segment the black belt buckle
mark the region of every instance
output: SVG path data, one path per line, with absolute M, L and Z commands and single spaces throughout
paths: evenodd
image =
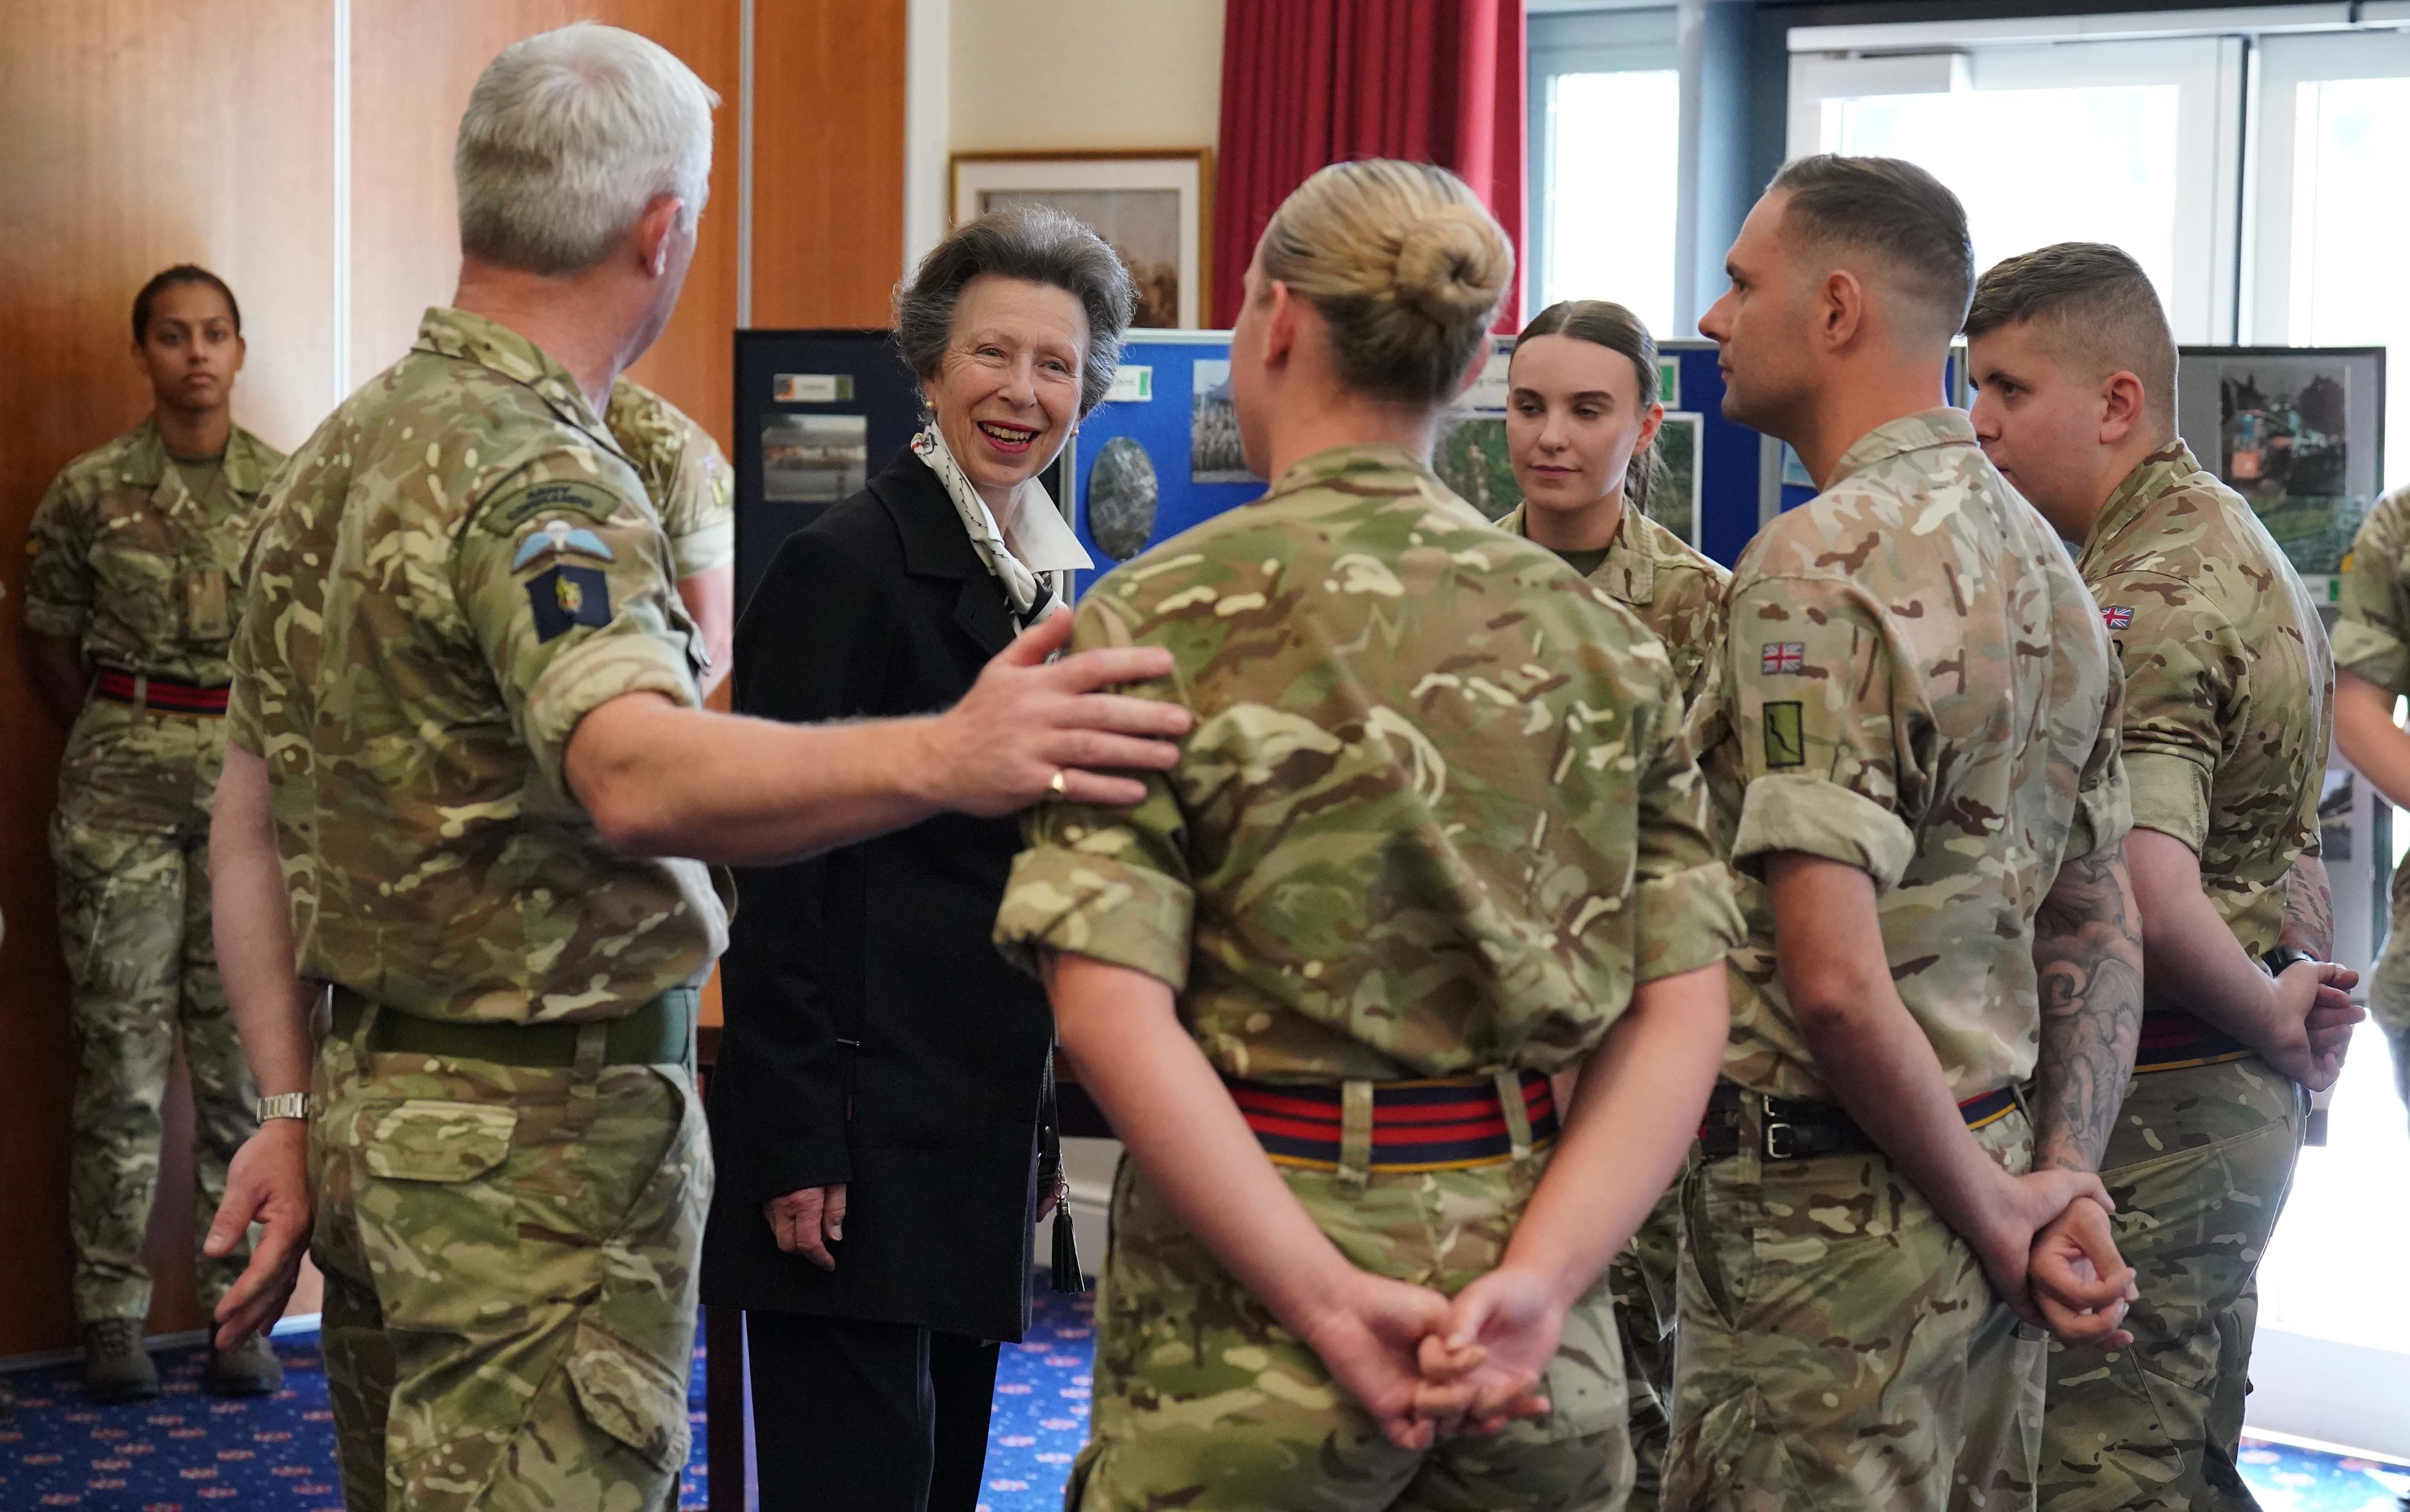
M 1793 1125 L 1777 1117 L 1776 1099 L 1770 1096 L 1761 1095 L 1759 1098 L 1763 1117 L 1762 1142 L 1766 1158 L 1778 1161 L 1793 1159 L 1798 1154 L 1793 1136 L 1795 1131 Z

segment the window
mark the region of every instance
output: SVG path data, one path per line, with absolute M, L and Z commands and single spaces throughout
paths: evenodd
M 2391 488 L 2410 481 L 2410 372 L 2398 364 L 2410 361 L 2410 282 L 2402 277 L 2403 249 L 2410 246 L 2410 202 L 2401 192 L 2403 165 L 2410 162 L 2410 36 L 2395 34 L 2271 37 L 2263 47 L 2258 106 L 2260 185 L 2255 219 L 2255 275 L 2249 293 L 2253 339 L 2274 345 L 2388 345 L 2386 483 Z
M 1625 304 L 1659 335 L 1672 334 L 1675 316 L 1679 113 L 1673 10 L 1536 14 L 1530 19 L 1532 177 L 1527 256 L 1527 308 L 1534 313 L 1561 298 L 1607 298 Z
M 1967 208 L 1978 269 L 2034 247 L 2069 240 L 2111 241 L 2135 254 L 2158 287 L 2180 342 L 2228 340 L 2231 326 L 2234 238 L 2199 236 L 2190 229 L 2229 218 L 2240 165 L 2236 153 L 2221 150 L 2221 109 L 2240 84 L 2243 51 L 2237 38 L 2185 38 L 2157 41 L 1987 47 L 1945 52 L 1868 57 L 1793 55 L 1789 150 L 1794 154 L 1823 151 L 1903 157 L 1927 167 L 1957 193 Z

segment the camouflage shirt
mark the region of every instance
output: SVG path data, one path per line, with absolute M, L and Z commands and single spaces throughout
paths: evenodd
M 1180 764 L 1128 812 L 1055 803 L 1032 811 L 995 931 L 1017 960 L 1048 946 L 1137 969 L 1172 986 L 1184 1022 L 1217 1069 L 1229 1076 L 1382 1081 L 1511 1068 L 1554 1071 L 1590 1052 L 1641 981 L 1713 963 L 1738 935 L 1726 879 L 1705 829 L 1706 807 L 1666 655 L 1634 618 L 1542 548 L 1499 531 L 1401 449 L 1335 448 L 1298 463 L 1257 502 L 1213 518 L 1106 575 L 1080 603 L 1074 646 L 1162 645 L 1176 658 L 1172 676 L 1135 691 L 1182 704 L 1198 719 Z
M 2134 823 L 2180 838 L 2199 855 L 2204 890 L 2233 933 L 2254 957 L 2275 946 L 2281 923 L 2285 878 L 2301 853 L 2316 850 L 2320 797 L 2331 728 L 2332 669 L 2325 632 L 2307 590 L 2247 502 L 2202 468 L 2179 441 L 2147 458 L 2119 486 L 2095 521 L 2079 559 L 2126 673 L 2121 740 Z
M 1641 512 L 1626 507 L 1604 560 L 1589 578 L 1634 613 L 1664 647 L 1672 662 L 1686 706 L 1695 702 L 1713 673 L 1722 596 L 1731 575 L 1723 567 L 1678 538 L 1674 532 Z M 1519 503 L 1498 522 L 1500 528 L 1522 536 L 1526 504 Z
M 635 467 L 669 539 L 675 577 L 683 580 L 733 560 L 734 526 L 732 471 L 716 443 L 699 424 L 660 396 L 623 376 L 614 382 L 604 416 L 610 434 Z
M 2410 695 L 2410 487 L 2384 495 L 2368 513 L 2341 568 L 2341 615 L 2330 644 L 2335 665 L 2397 696 Z
M 699 641 L 672 587 L 668 547 L 641 484 L 571 377 L 524 337 L 463 311 L 429 311 L 412 352 L 338 407 L 280 477 L 249 568 L 250 594 L 236 648 L 229 738 L 266 758 L 301 974 L 343 984 L 399 1010 L 430 1018 L 536 1021 L 614 1017 L 699 974 L 725 945 L 724 878 L 695 862 L 627 856 L 605 845 L 565 782 L 564 751 L 580 718 L 610 699 L 643 691 L 695 706 Z
M 1873 878 L 1892 974 L 1904 1005 L 1930 1040 L 1959 1099 L 2028 1078 L 2037 1059 L 2040 1024 L 2031 923 L 2062 862 L 2118 840 L 2129 826 L 2117 741 L 2118 682 L 2098 615 L 2062 544 L 1982 455 L 1964 413 L 1935 409 L 1879 426 L 1846 451 L 1822 494 L 1772 521 L 1745 551 L 1729 589 L 1720 674 L 1698 721 L 1720 827 L 1728 836 L 1749 938 L 1732 955 L 1733 1031 L 1723 1073 L 1749 1089 L 1830 1100 L 1784 996 L 1762 863 L 1770 851 L 1806 852 L 1863 869 Z
M 25 624 L 36 633 L 75 639 L 87 660 L 122 670 L 213 687 L 228 683 L 227 647 L 239 608 L 227 588 L 270 474 L 285 458 L 240 427 L 231 433 L 222 467 L 202 497 L 196 497 L 169 458 L 153 419 L 147 418 L 124 435 L 71 461 L 40 502 L 28 532 Z

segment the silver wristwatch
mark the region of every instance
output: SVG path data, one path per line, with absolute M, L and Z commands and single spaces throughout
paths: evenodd
M 254 1105 L 255 1120 L 262 1125 L 273 1119 L 294 1119 L 307 1121 L 311 1115 L 311 1096 L 306 1093 L 288 1093 L 254 1098 Z

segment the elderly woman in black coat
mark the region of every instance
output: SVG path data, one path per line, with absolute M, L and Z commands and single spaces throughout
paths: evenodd
M 724 970 L 726 1023 L 709 1110 L 719 1175 L 704 1256 L 704 1300 L 746 1310 L 763 1507 L 970 1510 L 980 1490 L 998 1340 L 1019 1340 L 1028 1322 L 1041 1098 L 1053 1031 L 1045 993 L 997 956 L 989 936 L 1019 836 L 1016 821 L 946 815 L 809 861 L 746 875 Z M 921 713 L 951 705 L 1016 632 L 1062 608 L 1063 574 L 1092 565 L 1038 478 L 1110 385 L 1134 298 L 1121 261 L 1093 232 L 1055 211 L 1017 207 L 967 223 L 932 252 L 895 299 L 898 347 L 922 384 L 929 421 L 883 473 L 780 546 L 737 632 L 735 703 L 744 713 L 793 721 Z

